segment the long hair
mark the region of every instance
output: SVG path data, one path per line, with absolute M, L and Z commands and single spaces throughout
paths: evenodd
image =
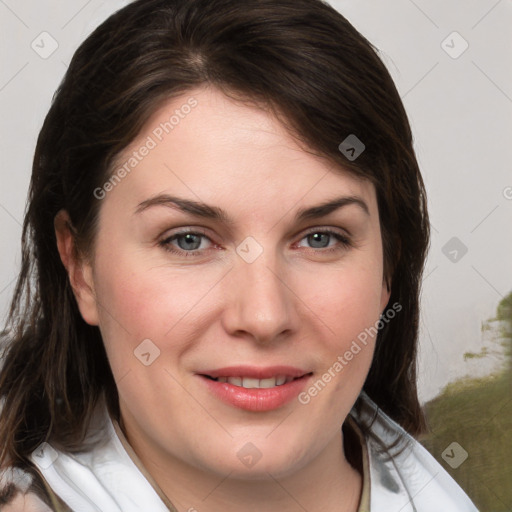
M 78 450 L 96 403 L 104 396 L 111 412 L 118 414 L 118 395 L 98 327 L 88 325 L 80 315 L 65 269 L 58 254 L 54 229 L 54 216 L 63 208 L 69 213 L 75 236 L 75 250 L 82 255 L 92 254 L 100 204 L 94 193 L 112 173 L 117 155 L 132 142 L 147 120 L 165 102 L 205 83 L 229 95 L 270 108 L 305 149 L 327 158 L 340 168 L 371 181 L 376 190 L 382 234 L 385 277 L 391 289 L 390 304 L 400 304 L 401 311 L 379 331 L 374 359 L 363 389 L 377 404 L 412 435 L 424 429 L 424 417 L 417 397 L 416 374 L 420 283 L 429 239 L 429 228 L 424 187 L 413 148 L 409 122 L 392 79 L 372 45 L 334 8 L 318 0 L 138 0 L 117 12 L 96 29 L 77 50 L 58 89 L 38 137 L 22 238 L 22 263 L 7 322 L 0 382 L 0 399 L 4 405 L 0 419 L 0 465 L 5 461 L 20 463 L 44 440 L 69 451 Z M 340 151 L 339 144 L 352 134 L 365 144 L 365 149 L 355 160 Z

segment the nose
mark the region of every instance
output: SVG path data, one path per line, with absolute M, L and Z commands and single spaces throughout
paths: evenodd
M 250 338 L 261 344 L 268 344 L 288 336 L 298 328 L 298 317 L 296 305 L 296 298 L 287 279 L 287 275 L 282 264 L 280 265 L 276 258 L 268 255 L 261 255 L 256 261 L 249 263 L 240 259 L 229 274 L 229 282 L 225 283 L 225 307 L 223 311 L 223 327 L 231 336 Z

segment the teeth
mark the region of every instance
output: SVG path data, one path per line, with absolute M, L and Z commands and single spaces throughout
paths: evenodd
M 260 380 L 258 379 L 244 377 L 242 383 L 242 387 L 249 389 L 255 388 L 259 388 L 260 386 Z
M 259 387 L 262 388 L 271 388 L 276 386 L 277 382 L 276 378 L 268 378 L 266 379 L 261 379 L 259 382 Z
M 245 377 L 220 377 L 216 379 L 218 382 L 227 383 L 240 387 L 243 387 L 247 389 L 259 389 L 270 388 L 282 385 L 295 379 L 293 378 L 294 377 L 278 376 L 264 379 L 260 379 Z

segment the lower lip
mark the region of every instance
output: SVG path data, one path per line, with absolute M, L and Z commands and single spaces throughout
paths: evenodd
M 222 383 L 200 375 L 200 377 L 214 395 L 223 401 L 233 406 L 244 410 L 260 412 L 277 409 L 292 401 L 305 387 L 310 375 L 304 376 L 282 385 L 271 388 L 255 388 L 249 389 L 227 383 Z

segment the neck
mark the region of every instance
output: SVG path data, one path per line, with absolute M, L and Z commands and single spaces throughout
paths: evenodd
M 278 478 L 269 473 L 257 480 L 239 479 L 203 471 L 171 457 L 162 458 L 161 450 L 139 445 L 137 435 L 130 439 L 125 432 L 128 441 L 144 466 L 163 492 L 180 512 L 237 512 L 241 510 L 247 511 L 290 512 L 300 510 L 321 510 L 327 512 L 356 512 L 360 499 L 362 487 L 362 475 L 346 459 L 343 447 L 343 432 L 338 433 L 319 455 L 304 467 L 287 476 Z

